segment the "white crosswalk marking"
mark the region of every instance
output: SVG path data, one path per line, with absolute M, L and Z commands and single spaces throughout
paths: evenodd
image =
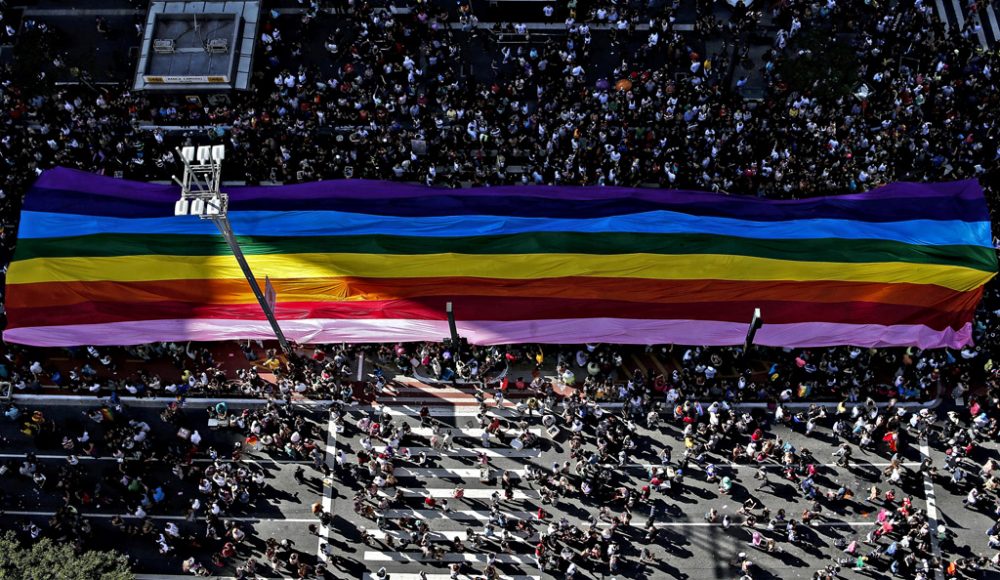
M 935 0 L 936 15 L 943 24 L 947 31 L 964 31 L 967 24 L 974 30 L 974 36 L 983 48 L 988 49 L 1000 43 L 1000 28 L 997 24 L 996 12 L 991 2 L 986 3 L 977 11 L 972 11 L 963 0 Z
M 428 412 L 431 417 L 476 417 L 479 413 L 478 408 L 455 407 L 433 406 L 428 406 Z M 419 414 L 421 406 L 397 403 L 391 405 L 386 402 L 382 402 L 381 404 L 373 405 L 377 410 L 381 410 L 388 413 L 393 416 L 403 416 L 417 418 Z M 500 409 L 490 409 L 488 414 L 499 416 L 503 416 L 512 412 Z
M 462 521 L 477 521 L 486 522 L 490 520 L 490 514 L 488 510 L 450 510 L 446 512 L 439 510 L 413 509 L 389 509 L 384 511 L 385 517 L 391 519 L 410 517 L 422 520 L 447 519 Z M 519 511 L 500 511 L 507 519 L 529 519 L 535 516 L 535 512 Z
M 938 16 L 944 25 L 946 29 L 950 28 L 950 24 L 949 20 L 944 3 L 944 0 L 935 0 L 937 11 Z
M 428 394 L 439 396 L 474 397 L 476 391 L 473 387 L 456 388 L 448 386 L 432 386 L 417 382 L 397 382 L 386 388 L 385 394 L 400 396 L 405 394 L 422 396 Z M 492 397 L 492 389 L 490 389 L 483 392 Z M 516 394 L 526 394 L 525 390 Z
M 970 18 L 976 31 L 977 36 L 980 40 L 980 44 L 985 47 L 988 45 L 983 25 L 982 20 L 979 14 L 972 15 Z
M 960 30 L 964 29 L 965 25 L 965 18 L 962 9 L 961 5 L 960 0 L 950 0 L 953 6 L 954 12 L 956 19 L 956 25 Z
M 384 401 L 373 405 L 374 411 L 382 410 L 395 417 L 397 416 L 418 417 L 421 406 L 398 401 L 394 401 L 390 404 Z M 431 417 L 477 417 L 480 412 L 478 408 L 428 405 L 428 412 Z M 510 408 L 499 409 L 491 407 L 487 411 L 487 415 L 508 418 L 512 418 L 526 416 Z M 601 408 L 607 410 L 620 409 L 624 404 L 620 402 L 611 402 L 609 403 L 599 403 Z M 535 412 L 534 417 L 539 418 L 540 414 Z
M 363 559 L 367 561 L 382 562 L 416 563 L 425 562 L 464 563 L 487 563 L 489 554 L 467 553 L 458 554 L 454 553 L 445 553 L 441 559 L 431 558 L 424 558 L 423 554 L 418 552 L 365 551 Z M 526 555 L 498 554 L 494 557 L 497 564 L 536 565 L 535 557 Z
M 390 580 L 420 580 L 419 571 L 427 571 L 427 580 L 451 580 L 451 574 L 440 574 L 452 564 L 462 564 L 458 580 L 471 580 L 484 577 L 487 565 L 493 562 L 500 579 L 523 580 L 541 580 L 534 552 L 539 535 L 548 523 L 538 521 L 538 508 L 543 507 L 541 493 L 526 481 L 527 465 L 540 465 L 548 438 L 539 413 L 527 416 L 507 406 L 500 408 L 489 406 L 486 416 L 505 418 L 503 444 L 495 435 L 488 438 L 489 447 L 482 444 L 485 430 L 477 417 L 481 410 L 469 388 L 454 389 L 448 386 L 422 386 L 409 380 L 397 389 L 389 389 L 368 412 L 371 417 L 386 411 L 396 423 L 407 422 L 411 426 L 410 433 L 401 444 L 415 457 L 424 452 L 428 459 L 426 465 L 400 460 L 394 463 L 395 486 L 386 487 L 366 503 L 371 506 L 388 499 L 391 504 L 379 511 L 382 528 L 370 519 L 363 523 L 369 538 L 362 558 L 367 569 L 366 580 L 378 580 L 374 573 L 384 566 Z M 500 512 L 508 522 L 529 521 L 534 528 L 532 532 L 519 531 L 510 537 L 505 551 L 496 537 L 486 540 L 470 541 L 466 532 L 470 528 L 482 536 L 491 522 L 491 506 L 494 493 L 501 496 Z M 426 537 L 436 552 L 428 558 L 412 541 L 411 530 L 401 528 L 401 518 L 412 518 L 428 526 Z M 528 421 L 527 432 L 540 440 L 527 449 L 512 449 L 510 436 L 520 432 L 510 421 Z M 435 432 L 432 425 L 440 429 L 439 435 L 449 434 L 453 443 L 447 450 L 426 446 Z M 483 473 L 476 458 L 481 453 L 489 457 L 488 480 L 481 480 Z M 504 473 L 510 474 L 512 499 L 507 501 L 501 481 Z M 421 424 L 419 418 L 422 405 L 427 405 L 431 422 Z M 450 543 L 460 539 L 467 547 L 455 552 Z M 439 507 L 428 510 L 424 502 L 428 498 L 435 499 Z M 463 498 L 454 498 L 455 488 L 460 485 L 464 488 Z M 439 506 L 446 502 L 450 509 L 444 512 Z M 487 391 L 486 401 L 492 403 L 491 392 Z
M 459 406 L 478 408 L 480 403 L 476 397 L 477 389 L 471 385 L 454 386 L 448 383 L 428 384 L 412 377 L 396 376 L 378 397 L 378 401 L 384 404 L 400 405 L 405 404 L 452 407 Z M 484 403 L 491 406 L 494 402 L 491 389 L 486 389 L 481 396 Z M 502 406 L 514 406 L 508 401 L 504 401 Z
M 431 497 L 436 499 L 441 498 L 449 499 L 454 497 L 455 488 L 420 488 L 398 487 L 395 489 L 402 492 L 404 497 Z M 472 489 L 464 489 L 464 498 L 469 499 L 487 499 L 491 498 L 493 493 L 502 493 L 499 489 L 479 488 L 474 488 Z M 513 500 L 540 499 L 539 492 L 532 490 L 514 490 L 513 495 Z M 395 492 L 391 490 L 383 490 L 379 492 L 380 496 L 387 497 L 393 496 Z
M 481 473 L 480 469 L 476 468 L 395 468 L 393 474 L 398 478 L 405 477 L 422 478 L 426 479 L 431 478 L 447 478 L 478 479 Z M 508 471 L 514 476 L 523 477 L 526 473 L 526 469 L 513 469 Z
M 457 478 L 478 477 L 481 471 L 477 468 L 409 468 L 399 467 L 394 469 L 394 475 L 398 477 L 432 478 L 443 477 L 453 477 Z M 659 465 L 630 463 L 622 465 L 612 464 L 605 464 L 600 466 L 607 469 L 624 469 L 632 471 L 647 471 L 651 468 Z M 523 477 L 526 473 L 527 469 L 506 469 L 502 471 L 508 472 L 513 476 Z M 720 466 L 736 468 L 756 468 L 756 466 L 747 464 L 720 464 Z M 781 464 L 764 464 L 768 468 L 781 468 Z M 873 463 L 872 466 L 887 466 L 889 463 Z M 836 464 L 823 464 L 831 467 Z
M 596 517 L 594 533 L 614 539 L 629 559 L 615 577 L 667 577 L 663 569 L 639 567 L 639 550 L 649 545 L 661 562 L 672 555 L 662 547 L 680 535 L 709 540 L 705 549 L 711 551 L 717 538 L 728 534 L 720 521 L 705 521 L 703 505 L 682 506 L 685 498 L 653 491 L 652 498 L 637 501 L 627 524 L 615 520 L 626 512 L 625 502 L 613 490 L 623 486 L 634 491 L 651 480 L 648 471 L 665 445 L 678 452 L 683 448 L 663 429 L 657 435 L 641 425 L 634 429 L 626 422 L 623 431 L 635 433 L 636 450 L 617 463 L 617 449 L 609 449 L 607 454 L 590 455 L 598 446 L 588 428 L 582 450 L 570 442 L 569 431 L 561 418 L 557 418 L 563 434 L 552 439 L 541 426 L 542 416 L 523 417 L 538 440 L 530 449 L 515 450 L 491 437 L 489 447 L 482 445 L 483 430 L 478 405 L 451 403 L 447 387 L 440 388 L 436 405 L 428 402 L 430 420 L 419 421 L 420 404 L 401 404 L 383 397 L 366 412 L 372 417 L 386 411 L 397 425 L 406 421 L 411 431 L 399 444 L 415 456 L 423 451 L 429 456 L 426 462 L 393 460 L 393 478 L 372 496 L 372 475 L 363 467 L 357 478 L 357 516 L 348 516 L 350 525 L 363 528 L 363 533 L 350 528 L 342 537 L 359 546 L 353 557 L 365 566 L 364 580 L 451 580 L 453 564 L 460 580 L 490 577 L 535 580 L 562 576 L 557 568 L 562 544 L 544 554 L 551 559 L 543 575 L 534 554 L 540 536 L 564 518 L 573 526 L 587 530 L 589 518 Z M 863 535 L 874 521 L 843 521 L 832 515 L 811 525 L 826 535 Z M 724 455 L 713 454 L 720 477 L 728 476 L 749 490 L 757 464 L 731 464 Z M 542 497 L 543 485 L 583 490 L 582 480 L 592 476 L 592 468 L 608 487 L 600 486 L 586 499 L 571 491 L 557 498 Z M 772 474 L 772 493 L 795 498 L 777 497 L 778 506 L 799 501 L 779 474 L 783 466 L 772 460 L 763 466 Z M 731 533 L 745 546 L 744 532 L 735 513 L 741 502 L 721 495 L 710 506 L 735 519 Z M 528 466 L 551 473 L 569 459 L 570 473 L 565 480 L 558 478 L 543 483 L 527 480 Z M 831 482 L 842 480 L 845 472 L 832 463 L 836 458 L 818 452 L 815 461 L 821 475 Z M 690 464 L 691 490 L 703 499 L 716 485 L 704 482 L 705 465 Z M 498 506 L 507 524 L 505 531 L 491 515 L 492 496 L 499 493 L 503 498 L 505 486 L 512 491 L 513 501 L 502 500 Z M 854 458 L 860 470 L 880 470 L 888 464 L 877 455 Z M 451 433 L 455 451 L 428 447 L 434 433 Z M 583 478 L 575 472 L 576 457 L 600 457 L 599 464 L 587 469 Z M 340 443 L 349 449 L 360 449 L 355 422 L 348 421 L 347 438 Z M 517 411 L 487 409 L 486 415 L 522 420 Z M 595 579 L 608 569 L 605 561 L 582 574 Z M 490 455 L 489 468 L 482 469 L 475 457 L 480 451 Z M 654 543 L 643 540 L 650 529 L 664 530 Z M 573 539 L 565 546 L 578 554 L 581 547 Z M 465 489 L 462 498 L 453 497 L 458 485 Z M 354 421 L 360 418 L 360 409 L 350 412 Z M 923 500 L 915 498 L 917 510 Z
M 479 439 L 486 430 L 479 428 L 443 428 L 441 434 L 450 433 L 453 438 L 463 437 Z M 420 427 L 410 429 L 413 435 L 424 437 L 429 437 L 433 435 L 433 428 L 428 428 Z M 539 437 L 542 433 L 542 428 L 529 428 L 528 432 Z
M 480 454 L 484 454 L 491 458 L 532 458 L 541 456 L 541 451 L 537 449 L 521 449 L 523 450 L 500 448 L 487 448 L 479 447 L 469 448 L 457 447 L 453 449 L 438 450 L 430 447 L 408 447 L 409 451 L 414 455 L 421 453 L 425 453 L 428 457 L 476 457 Z
M 993 7 L 992 3 L 988 3 L 985 8 L 987 17 L 984 26 L 987 26 L 990 32 L 990 37 L 992 38 L 992 42 L 995 43 L 1000 39 L 1000 26 L 997 19 L 996 13 Z
M 419 573 L 400 573 L 392 572 L 390 580 L 423 580 Z M 513 576 L 503 575 L 499 575 L 496 580 L 541 580 L 541 576 L 523 575 L 517 575 Z M 424 578 L 427 580 L 452 580 L 451 574 L 432 574 L 428 573 Z M 458 580 L 471 580 L 481 576 L 474 574 L 463 574 L 458 575 Z M 378 580 L 374 575 L 365 573 L 362 580 Z
M 450 406 L 478 408 L 480 404 L 472 394 L 438 394 L 418 395 L 414 393 L 404 393 L 400 396 L 394 396 L 388 393 L 378 397 L 378 401 L 383 404 L 394 405 L 405 405 Z M 484 404 L 491 409 L 497 407 L 493 402 L 493 396 L 484 398 Z M 507 400 L 498 406 L 506 409 L 516 407 L 515 403 Z
M 434 542 L 452 541 L 457 538 L 464 540 L 467 538 L 467 532 L 459 530 L 445 530 L 443 531 L 433 531 L 428 534 L 428 539 Z M 383 541 L 388 537 L 392 537 L 397 540 L 402 539 L 408 535 L 406 533 L 398 531 L 388 531 L 377 530 L 370 532 L 370 536 L 375 540 Z M 521 536 L 515 536 L 513 539 L 524 542 L 528 542 Z

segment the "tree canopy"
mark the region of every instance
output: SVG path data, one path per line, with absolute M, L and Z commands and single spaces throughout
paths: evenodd
M 35 580 L 134 580 L 127 558 L 116 551 L 86 551 L 77 555 L 70 544 L 60 543 L 44 538 L 30 546 L 24 546 L 13 532 L 9 531 L 0 538 L 0 579 Z

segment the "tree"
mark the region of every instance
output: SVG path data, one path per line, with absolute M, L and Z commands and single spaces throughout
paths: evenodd
M 22 545 L 13 532 L 9 531 L 0 538 L 0 579 L 35 580 L 134 580 L 127 558 L 116 551 L 97 551 L 91 550 L 76 554 L 70 544 L 58 543 L 46 538 L 40 540 L 29 547 Z

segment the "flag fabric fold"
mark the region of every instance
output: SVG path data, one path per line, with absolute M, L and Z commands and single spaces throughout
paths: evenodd
M 822 346 L 826 345 L 960 347 L 971 342 L 972 319 L 986 282 L 997 273 L 988 209 L 976 180 L 932 184 L 894 183 L 866 193 L 786 201 L 667 190 L 571 187 L 503 187 L 445 190 L 385 182 L 345 180 L 276 187 L 229 187 L 231 225 L 256 276 L 269 276 L 277 294 L 276 315 L 287 337 L 300 342 L 385 342 L 442 339 L 449 335 L 444 303 L 453 302 L 459 333 L 476 344 L 609 342 L 741 345 L 755 307 L 761 309 L 764 322 L 755 343 L 776 346 Z M 15 256 L 8 270 L 4 341 L 36 345 L 125 344 L 160 341 L 271 338 L 270 329 L 225 241 L 209 221 L 172 216 L 177 187 L 122 181 L 59 168 L 44 172 L 25 197 Z

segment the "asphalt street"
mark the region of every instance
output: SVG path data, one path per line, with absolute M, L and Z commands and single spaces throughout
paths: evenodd
M 809 528 L 797 546 L 780 541 L 781 553 L 766 553 L 753 547 L 736 511 L 748 497 L 775 513 L 783 508 L 789 519 L 797 518 L 808 505 L 795 485 L 782 480 L 779 466 L 769 466 L 771 484 L 760 491 L 752 468 L 715 455 L 710 461 L 736 482 L 730 496 L 719 495 L 717 483 L 706 483 L 702 468 L 694 466 L 685 478 L 683 489 L 664 494 L 654 492 L 650 502 L 635 505 L 631 527 L 621 535 L 624 564 L 614 577 L 603 563 L 593 562 L 580 569 L 583 578 L 737 578 L 734 556 L 746 551 L 762 577 L 809 578 L 814 570 L 843 556 L 833 543 L 839 538 L 860 540 L 871 526 L 881 504 L 866 501 L 867 490 L 875 481 L 884 490 L 889 483 L 879 481 L 889 452 L 857 453 L 851 470 L 836 466 L 834 438 L 824 427 L 809 435 L 780 426 L 770 432 L 800 449 L 809 449 L 821 464 L 817 481 L 824 492 L 845 485 L 855 491 L 855 499 L 827 504 L 826 517 Z M 419 571 L 429 572 L 429 580 L 447 580 L 449 563 L 464 563 L 461 578 L 474 579 L 493 552 L 501 573 L 520 580 L 556 577 L 538 568 L 533 554 L 537 536 L 518 536 L 506 554 L 493 542 L 426 560 L 416 545 L 400 546 L 403 535 L 392 523 L 380 531 L 373 521 L 355 514 L 351 500 L 361 483 L 342 473 L 327 482 L 309 460 L 297 460 L 247 451 L 242 461 L 265 470 L 267 490 L 247 506 L 237 507 L 227 516 L 253 532 L 237 557 L 215 572 L 225 577 L 233 575 L 233 564 L 263 553 L 265 538 L 290 539 L 304 562 L 314 563 L 320 546 L 328 540 L 331 554 L 330 578 L 363 578 L 384 566 L 394 580 L 415 580 Z M 390 517 L 410 516 L 427 522 L 437 542 L 465 536 L 469 526 L 481 533 L 489 518 L 489 505 L 503 470 L 510 471 L 515 480 L 513 501 L 502 501 L 501 509 L 510 519 L 536 520 L 539 506 L 550 514 L 537 530 L 562 517 L 578 526 L 605 504 L 616 514 L 623 512 L 622 502 L 566 497 L 544 505 L 537 487 L 520 477 L 529 464 L 546 470 L 568 458 L 567 430 L 550 439 L 537 416 L 524 419 L 538 439 L 534 445 L 518 451 L 493 437 L 484 448 L 474 406 L 452 398 L 434 399 L 433 417 L 454 435 L 455 451 L 431 449 L 428 429 L 415 429 L 413 437 L 403 443 L 412 453 L 427 452 L 427 465 L 397 463 L 396 475 L 404 497 L 385 513 Z M 111 525 L 111 516 L 130 514 L 134 505 L 117 499 L 85 511 L 93 526 L 90 547 L 126 549 L 141 574 L 180 574 L 182 560 L 192 555 L 206 563 L 220 543 L 204 536 L 204 522 L 186 520 L 187 503 L 197 494 L 196 479 L 179 480 L 164 461 L 119 463 L 100 449 L 95 458 L 80 457 L 86 481 L 108 484 L 124 470 L 142 475 L 144 482 L 163 485 L 168 498 L 149 513 L 156 531 L 151 537 L 125 535 Z M 2 478 L 0 529 L 19 529 L 25 521 L 47 522 L 62 502 L 57 476 L 67 457 L 60 445 L 62 433 L 79 436 L 85 428 L 98 441 L 104 428 L 83 413 L 97 407 L 97 399 L 85 399 L 82 404 L 21 404 L 26 414 L 39 409 L 61 427 L 60 437 L 33 440 L 19 432 L 19 422 L 0 422 L 0 458 L 11 467 Z M 965 489 L 954 489 L 946 474 L 933 481 L 916 467 L 925 451 L 940 468 L 944 461 L 943 442 L 932 439 L 926 447 L 909 438 L 900 451 L 909 468 L 898 497 L 911 496 L 915 507 L 929 510 L 954 536 L 939 547 L 945 559 L 983 552 L 991 515 L 964 507 Z M 603 467 L 633 489 L 647 482 L 646 465 L 655 464 L 664 445 L 673 448 L 675 461 L 684 449 L 678 428 L 663 422 L 655 431 L 637 427 L 638 449 L 624 464 Z M 207 464 L 209 447 L 225 459 L 244 435 L 231 429 L 210 430 L 204 407 L 192 404 L 185 409 L 188 425 L 204 437 L 194 465 Z M 316 439 L 328 438 L 327 464 L 337 448 L 351 454 L 361 447 L 355 422 L 368 407 L 357 406 L 348 416 L 343 432 L 329 438 L 328 413 L 320 406 L 299 408 L 314 425 Z M 177 426 L 160 420 L 161 406 L 126 406 L 128 418 L 147 422 L 160 446 L 168 447 L 176 438 Z M 154 536 L 171 520 L 198 541 L 165 555 L 158 552 Z M 652 507 L 661 533 L 653 549 L 657 562 L 640 566 L 637 555 L 644 545 L 642 528 Z M 49 477 L 43 489 L 18 474 L 18 467 L 28 451 L 35 451 Z M 317 500 L 334 513 L 332 527 L 311 535 L 308 525 L 318 523 L 310 508 Z M 401 402 L 386 408 L 397 419 L 418 428 L 417 407 Z M 480 480 L 475 450 L 491 455 L 492 477 L 487 483 Z M 733 519 L 731 527 L 705 521 L 705 513 L 712 508 Z M 422 505 L 427 495 L 450 503 L 448 513 Z M 977 450 L 972 459 L 980 463 L 997 452 L 995 444 Z M 409 380 L 397 388 L 441 390 Z M 263 577 L 291 577 L 291 570 L 267 570 Z M 305 468 L 305 482 L 299 485 L 293 474 L 298 466 Z M 373 535 L 368 546 L 361 541 L 358 525 Z M 867 576 L 890 577 L 888 571 L 874 569 Z M 456 485 L 466 489 L 462 499 L 452 497 Z M 849 579 L 861 574 L 845 568 L 840 575 Z M 508 409 L 494 412 L 508 419 L 514 414 Z
M 92 492 L 100 481 L 109 503 L 83 510 L 91 522 L 94 530 L 87 547 L 122 549 L 133 559 L 137 573 L 180 574 L 182 560 L 194 556 L 207 565 L 211 554 L 218 551 L 223 542 L 206 537 L 203 517 L 193 521 L 185 519 L 191 499 L 198 496 L 197 477 L 189 476 L 182 481 L 171 472 L 172 464 L 160 460 L 119 462 L 99 445 L 96 457 L 80 456 L 79 467 Z M 38 409 L 56 421 L 60 431 L 57 437 L 34 440 L 19 432 L 20 421 L 0 421 L 0 459 L 11 468 L 0 479 L 0 529 L 19 529 L 27 520 L 45 524 L 63 503 L 59 480 L 60 469 L 67 465 L 67 453 L 60 445 L 62 435 L 80 436 L 85 429 L 93 440 L 101 441 L 105 426 L 92 421 L 83 412 L 97 407 L 95 398 L 93 404 L 29 404 L 21 407 L 28 414 Z M 322 473 L 314 468 L 310 460 L 293 460 L 278 454 L 258 453 L 248 449 L 241 460 L 244 464 L 262 469 L 265 474 L 265 491 L 248 505 L 233 504 L 235 508 L 222 519 L 238 522 L 247 533 L 247 541 L 236 559 L 214 571 L 227 577 L 234 573 L 233 563 L 263 553 L 265 538 L 291 539 L 304 562 L 315 563 L 320 538 L 309 533 L 308 526 L 319 522 L 311 511 L 312 504 L 322 499 L 324 488 Z M 123 471 L 140 476 L 150 486 L 162 485 L 167 499 L 147 511 L 156 529 L 151 535 L 126 535 L 112 527 L 111 516 L 124 514 L 127 525 L 139 525 L 138 518 L 129 517 L 136 502 L 125 500 L 127 494 L 117 493 L 114 484 Z M 215 450 L 227 461 L 236 443 L 245 437 L 233 429 L 210 430 L 205 406 L 192 404 L 185 409 L 187 427 L 202 434 L 201 451 L 193 457 L 193 466 L 202 468 L 210 462 L 209 449 Z M 151 437 L 162 449 L 181 442 L 177 435 L 178 426 L 166 423 L 160 419 L 161 406 L 130 406 L 123 409 L 129 419 L 147 422 L 151 428 Z M 159 553 L 155 539 L 169 521 L 177 524 L 183 535 L 193 535 L 193 543 L 165 555 Z M 35 452 L 49 478 L 41 489 L 30 479 L 19 475 L 18 469 L 28 451 Z M 326 437 L 327 413 L 317 408 L 301 410 L 316 426 L 316 432 L 322 439 Z M 304 485 L 297 483 L 294 474 L 297 467 L 305 469 Z
M 751 532 L 741 525 L 737 511 L 748 497 L 775 513 L 783 508 L 789 519 L 798 519 L 808 504 L 796 485 L 782 479 L 779 465 L 768 466 L 771 484 L 760 491 L 753 466 L 734 464 L 719 455 L 709 460 L 737 483 L 729 496 L 719 495 L 718 484 L 705 482 L 704 472 L 696 467 L 688 474 L 683 491 L 653 495 L 651 502 L 634 506 L 632 528 L 624 533 L 626 563 L 615 577 L 604 564 L 595 562 L 580 571 L 589 578 L 737 578 L 736 555 L 745 551 L 758 569 L 754 577 L 808 578 L 818 569 L 845 556 L 834 544 L 835 539 L 861 540 L 872 527 L 882 501 L 867 502 L 867 491 L 875 483 L 883 491 L 891 485 L 881 476 L 891 457 L 887 450 L 867 454 L 856 449 L 851 469 L 836 466 L 834 435 L 822 427 L 811 435 L 779 426 L 770 433 L 812 453 L 821 464 L 816 479 L 822 491 L 834 491 L 843 484 L 855 492 L 854 499 L 825 503 L 824 518 L 810 527 L 796 546 L 780 540 L 781 553 L 766 553 L 750 545 Z M 475 455 L 467 450 L 489 451 L 496 475 L 506 469 L 519 476 L 529 464 L 545 469 L 568 458 L 566 430 L 552 440 L 543 433 L 535 447 L 519 451 L 493 440 L 488 450 L 482 447 L 473 406 L 447 408 L 437 406 L 435 420 L 454 432 L 456 451 L 435 452 L 422 434 L 402 443 L 414 453 L 428 451 L 428 463 L 419 467 L 399 459 L 395 473 L 404 497 L 386 512 L 388 518 L 408 516 L 427 522 L 437 542 L 462 537 L 470 525 L 480 533 L 489 518 L 489 495 L 500 487 L 498 476 L 481 483 Z M 447 575 L 449 563 L 464 563 L 462 578 L 477 578 L 490 555 L 495 553 L 498 570 L 512 577 L 555 577 L 539 569 L 533 556 L 537 535 L 512 542 L 510 553 L 502 553 L 495 543 L 457 553 L 446 550 L 443 559 L 424 558 L 417 545 L 399 546 L 404 534 L 391 523 L 380 531 L 373 520 L 356 515 L 351 501 L 336 502 L 334 512 L 354 526 L 335 530 L 334 539 L 343 547 L 344 571 L 351 577 L 364 577 L 384 566 L 395 580 L 416 580 L 418 571 Z M 911 439 L 900 451 L 908 469 L 906 479 L 896 490 L 898 501 L 910 496 L 916 509 L 927 509 L 956 535 L 939 546 L 944 559 L 985 551 L 984 531 L 991 523 L 990 515 L 965 508 L 962 502 L 966 490 L 952 489 L 945 476 L 933 481 L 918 468 L 924 450 L 941 467 L 945 456 L 934 439 L 926 448 Z M 620 504 L 566 497 L 544 507 L 533 484 L 520 480 L 514 500 L 502 502 L 502 510 L 512 519 L 536 520 L 539 506 L 551 514 L 538 528 L 543 531 L 548 522 L 564 517 L 578 526 L 605 504 L 617 514 L 624 508 Z M 682 437 L 676 427 L 663 424 L 654 432 L 640 427 L 638 451 L 623 465 L 604 466 L 619 475 L 621 482 L 636 488 L 647 481 L 645 465 L 658 462 L 657 454 L 665 445 L 673 448 L 675 460 L 683 451 Z M 643 566 L 636 561 L 643 545 L 642 528 L 650 509 L 655 509 L 657 525 L 664 530 L 653 550 L 659 562 Z M 890 577 L 888 569 L 868 568 L 862 573 L 845 567 L 841 577 Z M 350 424 L 338 440 L 340 448 L 358 448 L 359 435 Z M 713 507 L 735 523 L 729 527 L 704 521 L 706 512 Z M 420 424 L 413 407 L 400 407 L 389 411 L 414 426 Z M 426 496 L 448 499 L 449 511 L 427 509 L 423 502 Z M 357 526 L 363 527 L 375 538 L 368 547 L 361 544 Z M 345 478 L 342 496 L 352 497 L 359 484 Z M 459 484 L 465 488 L 464 499 L 455 499 L 452 493 Z M 534 429 L 541 429 L 540 418 L 527 419 Z M 995 446 L 979 452 L 995 454 Z

